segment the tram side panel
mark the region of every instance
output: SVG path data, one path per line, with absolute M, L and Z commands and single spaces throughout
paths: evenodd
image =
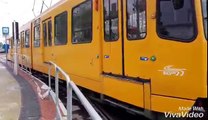
M 23 25 L 20 29 L 20 31 L 21 35 L 20 33 L 21 38 L 20 36 L 21 42 L 21 53 L 19 55 L 20 59 L 18 60 L 20 60 L 20 64 L 28 68 L 32 68 L 32 39 L 31 41 L 32 35 L 31 26 L 31 22 L 26 23 L 28 24 Z
M 151 99 L 152 109 L 160 112 L 169 111 L 178 112 L 180 107 L 192 107 L 198 98 L 207 98 L 207 68 L 205 67 L 207 63 L 206 48 L 207 50 L 207 42 L 204 37 L 204 33 L 203 28 L 200 1 L 196 1 L 192 0 L 188 1 L 184 1 L 184 5 L 179 10 L 174 7 L 171 1 L 167 2 L 160 0 L 158 0 L 156 9 L 158 17 L 157 18 L 155 24 L 153 24 L 156 29 L 157 35 L 153 34 L 154 39 L 152 39 L 154 45 L 150 47 L 153 49 L 152 53 L 157 59 L 154 63 L 154 67 L 152 68 L 151 79 Z
M 44 63 L 44 59 L 43 48 L 44 47 L 42 35 L 43 34 L 41 30 L 42 30 L 41 19 L 40 15 L 39 17 L 34 20 L 31 24 L 32 24 L 32 28 L 31 28 L 33 32 L 32 37 L 32 63 L 33 69 L 40 72 L 45 73 L 47 74 L 48 68 L 48 66 Z
M 96 10 L 95 1 L 84 1 L 79 0 L 67 2 L 56 9 L 51 13 L 54 17 L 54 23 L 57 28 L 53 27 L 54 29 L 54 40 L 53 51 L 54 59 L 55 63 L 57 64 L 70 75 L 71 79 L 78 85 L 96 92 L 101 93 L 102 88 L 101 84 L 100 75 L 101 72 L 100 67 L 100 38 L 99 40 L 100 34 L 99 14 Z M 63 29 L 68 32 L 64 34 L 60 34 L 63 36 L 57 36 Z M 63 21 L 61 25 L 59 20 Z M 65 28 L 63 25 L 68 26 Z

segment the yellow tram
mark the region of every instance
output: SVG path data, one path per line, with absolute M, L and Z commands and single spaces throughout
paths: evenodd
M 207 99 L 207 10 L 207 0 L 61 0 L 61 1 L 20 28 L 20 38 L 18 52 L 29 56 L 32 69 L 47 74 L 48 67 L 43 63 L 47 61 L 52 61 L 57 64 L 66 71 L 74 82 L 79 86 L 87 89 L 101 95 L 101 99 L 117 104 L 125 104 L 125 106 L 130 106 L 136 110 L 149 111 L 153 111 L 162 113 L 170 111 L 174 112 L 178 112 L 180 107 L 188 108 L 195 105 L 199 102 Z

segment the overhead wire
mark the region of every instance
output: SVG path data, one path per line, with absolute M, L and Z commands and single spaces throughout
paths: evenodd
M 40 14 L 42 13 L 44 5 L 48 8 L 47 3 L 46 5 L 45 0 L 42 0 L 42 4 Z
M 40 13 L 41 14 L 43 10 L 43 9 L 45 5 L 47 9 L 48 8 L 51 7 L 52 3 L 53 0 L 50 1 L 50 6 L 48 6 L 45 2 L 45 0 L 42 0 L 42 3 Z M 36 1 L 37 0 L 34 0 L 33 5 L 32 11 L 34 16 L 36 17 L 35 10 L 33 9 L 35 9 Z
M 50 5 L 51 8 L 52 2 L 54 0 L 51 0 Z
M 34 11 L 35 4 L 35 0 L 34 0 L 33 5 L 32 11 L 34 16 L 36 17 L 36 15 Z

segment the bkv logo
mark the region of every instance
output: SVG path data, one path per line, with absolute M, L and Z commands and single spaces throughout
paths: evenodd
M 173 65 L 167 65 L 169 66 L 165 66 L 163 70 L 157 70 L 163 72 L 163 75 L 168 75 L 169 76 L 173 75 L 178 76 L 183 76 L 185 72 L 186 69 L 182 68 L 181 69 L 179 68 L 173 68 Z

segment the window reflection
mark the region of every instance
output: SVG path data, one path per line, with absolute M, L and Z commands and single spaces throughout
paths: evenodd
M 110 41 L 117 40 L 119 36 L 118 29 L 118 1 L 116 0 L 104 0 L 104 21 L 105 31 L 104 29 L 105 34 L 104 36 L 106 41 L 107 40 Z
M 38 25 L 34 27 L 34 47 L 39 47 L 40 45 L 40 25 Z
M 51 20 L 49 21 L 48 22 L 48 45 L 51 46 L 52 46 L 52 24 Z
M 47 28 L 46 23 L 43 23 L 43 36 L 44 46 L 47 46 Z
M 145 37 L 146 35 L 146 0 L 127 0 L 127 16 L 128 20 L 127 25 L 127 33 L 128 31 L 127 35 L 128 39 L 140 39 Z
M 180 5 L 180 3 L 178 6 L 174 6 L 172 0 L 159 0 L 159 4 L 157 18 L 157 27 L 158 33 L 160 37 L 178 41 L 189 42 L 187 41 L 192 41 L 196 34 L 196 33 L 195 14 L 193 0 L 184 0 L 184 3 Z
M 55 37 L 54 44 L 57 45 L 63 45 L 67 44 L 67 12 L 64 12 L 60 14 L 55 17 L 55 31 L 54 29 L 55 33 Z
M 28 48 L 30 47 L 30 30 L 26 30 L 25 35 L 25 47 Z
M 23 30 L 21 33 L 21 38 L 20 36 L 21 40 L 18 42 L 18 46 L 22 48 L 24 48 L 25 35 L 25 32 Z
M 90 0 L 86 2 L 85 2 L 73 9 L 73 32 L 72 30 L 73 34 L 72 43 L 87 43 L 91 42 L 92 38 L 92 1 Z

